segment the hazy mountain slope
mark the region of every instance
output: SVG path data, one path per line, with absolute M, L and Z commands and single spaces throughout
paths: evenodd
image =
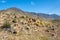
M 40 13 L 28 12 L 28 13 L 39 16 L 40 17 L 48 19 L 60 19 L 60 16 L 55 14 L 50 14 L 52 15 L 41 13 Z
M 59 32 L 59 29 L 60 29 L 60 22 L 59 23 L 56 20 L 47 20 L 47 19 L 45 20 L 45 19 L 43 20 L 44 17 L 41 17 L 36 15 L 30 14 L 23 11 L 21 10 L 16 8 L 10 8 L 6 10 L 2 10 L 2 11 L 0 11 L 0 40 L 60 40 L 59 36 L 60 37 L 60 34 L 59 34 L 60 32 Z M 53 21 L 54 21 L 54 22 Z M 58 34 L 59 34 L 59 35 Z

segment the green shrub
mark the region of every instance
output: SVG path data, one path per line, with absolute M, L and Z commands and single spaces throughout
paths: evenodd
M 17 16 L 13 17 L 16 18 L 17 18 Z
M 14 18 L 12 22 L 16 23 L 16 18 Z
M 6 29 L 11 27 L 10 23 L 6 21 L 6 23 L 5 21 L 2 27 L 1 26 L 2 29 L 6 28 Z
M 21 18 L 26 18 L 23 16 L 21 16 Z

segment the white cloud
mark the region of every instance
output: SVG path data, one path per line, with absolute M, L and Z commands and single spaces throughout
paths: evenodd
M 32 1 L 31 0 L 31 5 L 35 5 L 36 4 Z
M 2 0 L 1 3 L 6 3 L 6 1 L 4 0 Z
M 51 14 L 53 13 L 49 13 L 47 14 Z

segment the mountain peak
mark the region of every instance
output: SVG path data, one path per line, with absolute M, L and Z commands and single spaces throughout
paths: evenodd
M 12 10 L 24 12 L 20 9 L 15 7 L 10 7 L 12 8 L 8 8 L 8 10 Z
M 10 7 L 12 8 L 7 8 L 10 9 L 19 9 L 15 7 Z

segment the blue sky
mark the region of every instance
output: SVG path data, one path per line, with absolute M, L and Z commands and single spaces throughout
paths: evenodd
M 32 12 L 42 13 L 51 14 L 55 14 L 60 15 L 60 0 L 0 0 L 0 10 L 6 9 L 12 7 L 16 7 L 25 11 Z

